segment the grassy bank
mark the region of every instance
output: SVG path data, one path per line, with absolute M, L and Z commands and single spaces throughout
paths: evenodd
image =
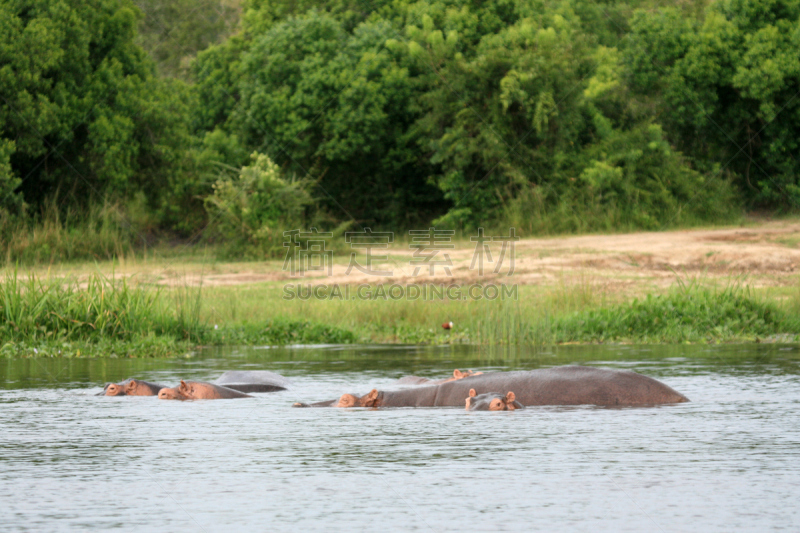
M 701 282 L 681 283 L 666 291 L 632 299 L 585 282 L 559 284 L 553 287 L 520 286 L 515 299 L 466 301 L 433 297 L 394 301 L 375 296 L 351 300 L 283 300 L 282 284 L 270 283 L 225 287 L 183 286 L 168 288 L 95 274 L 85 278 L 39 278 L 8 273 L 0 286 L 0 354 L 7 356 L 98 356 L 139 357 L 184 355 L 203 345 L 255 345 L 345 343 L 393 343 L 426 344 L 464 343 L 488 345 L 542 345 L 562 343 L 703 343 L 770 340 L 794 341 L 800 332 L 800 293 L 792 291 L 773 298 L 736 281 L 720 286 Z M 455 325 L 452 330 L 443 330 L 440 325 L 451 320 Z
M 221 329 L 202 320 L 203 293 L 201 289 L 183 287 L 169 290 L 96 274 L 84 279 L 20 277 L 14 272 L 6 275 L 0 284 L 0 355 L 15 356 L 168 356 L 185 354 L 203 344 L 238 344 L 351 343 L 356 340 L 352 333 L 335 327 L 278 317 L 267 319 L 258 323 L 229 324 Z
M 214 288 L 207 290 L 202 309 L 205 319 L 224 324 L 260 317 L 280 316 L 330 324 L 353 332 L 360 342 L 387 342 L 416 344 L 459 343 L 494 345 L 619 342 L 638 343 L 724 342 L 765 340 L 778 335 L 795 336 L 800 333 L 800 323 L 797 312 L 800 307 L 800 293 L 794 290 L 780 293 L 763 293 L 750 288 L 742 281 L 733 280 L 720 285 L 700 281 L 681 283 L 665 291 L 655 291 L 638 298 L 605 289 L 586 281 L 560 283 L 550 287 L 519 286 L 517 299 L 469 301 L 442 299 L 408 301 L 374 298 L 353 301 L 334 299 L 327 300 L 281 301 L 282 287 L 270 285 Z M 441 323 L 450 321 L 455 323 L 453 330 L 442 330 Z

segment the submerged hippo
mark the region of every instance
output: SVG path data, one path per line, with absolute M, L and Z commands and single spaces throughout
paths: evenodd
M 498 393 L 488 393 L 477 395 L 475 389 L 470 389 L 469 395 L 466 399 L 466 410 L 470 411 L 477 410 L 502 411 L 522 409 L 523 405 L 516 401 L 514 392 L 510 391 L 505 395 Z
M 286 390 L 291 384 L 288 379 L 278 374 L 268 371 L 228 371 L 215 381 L 215 384 L 231 389 L 246 393 L 253 392 L 272 392 Z
M 203 382 L 185 381 L 181 380 L 180 385 L 173 388 L 165 388 L 161 389 L 158 395 L 158 399 L 173 400 L 223 399 L 240 398 L 252 398 L 252 396 L 229 388 L 214 384 Z
M 156 396 L 165 386 L 135 379 L 128 379 L 120 383 L 108 383 L 102 392 L 97 394 L 99 396 L 120 396 L 124 395 L 133 396 Z
M 452 376 L 446 379 L 432 380 L 428 378 L 416 376 L 405 376 L 398 379 L 398 384 L 414 385 L 433 384 L 440 384 L 461 379 L 475 375 L 480 375 L 484 373 L 480 372 L 475 372 L 470 370 L 463 372 L 457 369 L 455 369 Z
M 570 366 L 525 371 L 486 373 L 440 384 L 395 391 L 373 391 L 361 397 L 353 394 L 342 395 L 339 399 L 309 405 L 315 407 L 337 406 L 342 407 L 413 407 L 462 406 L 471 389 L 475 389 L 477 395 L 501 391 L 514 391 L 516 400 L 525 406 L 546 405 L 571 405 L 626 406 L 678 403 L 689 401 L 686 397 L 659 381 L 632 371 L 578 366 Z

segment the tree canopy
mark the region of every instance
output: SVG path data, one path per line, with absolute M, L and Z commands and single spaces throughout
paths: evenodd
M 455 227 L 510 224 L 530 232 L 649 228 L 730 219 L 742 207 L 794 209 L 800 200 L 798 151 L 800 100 L 800 0 L 731 0 L 663 3 L 652 0 L 489 0 L 300 1 L 272 0 L 177 2 L 141 0 L 0 0 L 0 208 L 17 213 L 59 194 L 77 203 L 100 197 L 144 200 L 161 229 L 190 235 L 230 210 L 221 206 L 220 179 L 235 184 L 252 160 L 269 161 L 273 184 L 304 183 L 303 187 L 265 187 L 303 195 L 290 205 L 312 206 L 318 219 L 398 229 L 433 223 Z M 258 219 L 274 225 L 297 216 L 273 214 Z M 265 199 L 257 205 L 280 205 Z

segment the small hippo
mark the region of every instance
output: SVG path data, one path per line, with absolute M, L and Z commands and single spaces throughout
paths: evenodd
M 108 383 L 102 392 L 97 394 L 99 396 L 154 396 L 158 395 L 160 390 L 165 388 L 165 386 L 135 379 L 128 379 L 120 383 Z
M 452 377 L 446 379 L 432 380 L 428 378 L 416 376 L 405 376 L 398 379 L 398 384 L 414 385 L 433 384 L 439 384 L 462 379 L 467 377 L 484 374 L 481 372 L 475 372 L 470 370 L 463 372 L 456 368 L 453 373 Z
M 470 389 L 468 398 L 466 398 L 466 410 L 470 411 L 477 410 L 502 411 L 509 410 L 523 409 L 523 405 L 516 401 L 514 392 L 509 391 L 505 396 L 499 393 L 488 393 L 477 395 L 475 389 Z
M 181 380 L 180 385 L 174 388 L 165 388 L 161 389 L 158 395 L 158 399 L 173 400 L 223 399 L 238 398 L 252 398 L 252 396 L 242 393 L 238 391 L 210 383 L 189 381 L 188 382 Z

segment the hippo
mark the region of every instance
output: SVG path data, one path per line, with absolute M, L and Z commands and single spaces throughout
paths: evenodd
M 475 389 L 470 389 L 469 395 L 466 399 L 466 410 L 470 411 L 477 410 L 501 411 L 510 410 L 517 410 L 523 408 L 522 404 L 516 401 L 514 392 L 510 391 L 505 395 L 498 393 L 488 393 L 477 395 Z
M 165 386 L 131 378 L 119 383 L 107 383 L 103 391 L 97 394 L 99 396 L 121 396 L 125 395 L 132 396 L 156 396 Z
M 253 398 L 250 395 L 225 387 L 210 383 L 203 382 L 185 381 L 181 380 L 180 385 L 174 388 L 164 388 L 159 391 L 158 398 L 168 400 L 186 400 L 209 399 Z
M 230 371 L 226 372 L 215 381 L 215 384 L 244 393 L 257 392 L 273 392 L 286 390 L 291 384 L 289 380 L 278 374 L 267 371 L 260 370 L 258 371 Z
M 465 372 L 455 369 L 452 376 L 450 378 L 438 380 L 430 380 L 432 379 L 416 376 L 405 376 L 398 379 L 398 384 L 414 385 L 433 384 L 439 384 L 465 378 L 474 375 L 479 375 L 483 372 L 474 372 L 472 369 Z
M 479 395 L 503 390 L 515 392 L 515 400 L 526 406 L 553 405 L 640 406 L 689 402 L 688 398 L 655 379 L 627 370 L 608 369 L 571 365 L 566 366 L 525 371 L 486 373 L 444 383 L 394 391 L 378 391 L 374 389 L 366 395 L 346 394 L 335 400 L 307 405 L 311 407 L 339 406 L 344 407 L 451 407 L 463 405 L 472 388 Z M 299 407 L 307 404 L 295 404 Z

